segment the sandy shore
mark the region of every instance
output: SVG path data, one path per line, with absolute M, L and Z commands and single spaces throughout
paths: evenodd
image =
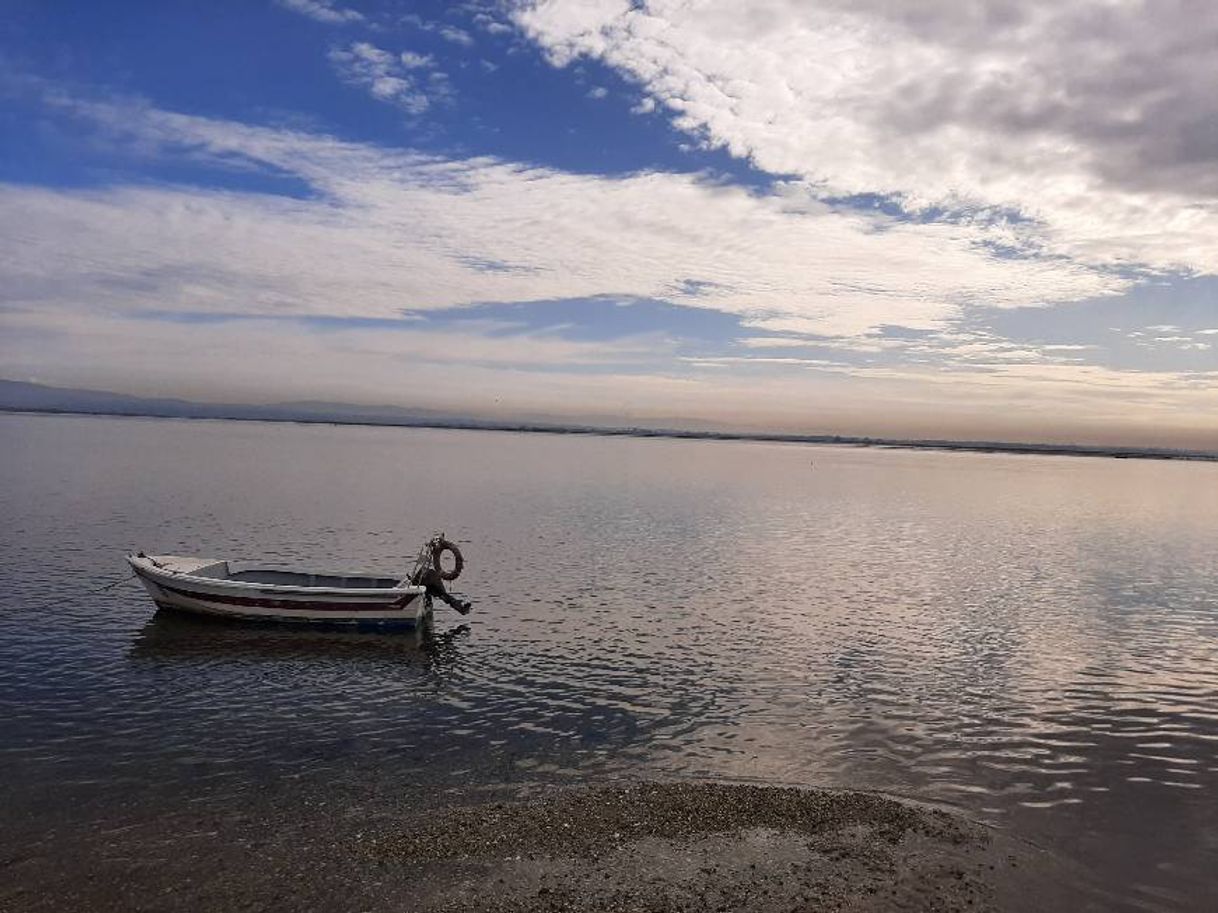
M 956 816 L 874 794 L 715 784 L 648 784 L 594 788 L 528 786 L 478 793 L 448 793 L 425 802 L 377 803 L 361 807 L 341 802 L 274 806 L 279 812 L 233 811 L 221 819 L 137 818 L 91 834 L 51 834 L 5 861 L 0 908 L 15 911 L 78 909 L 171 911 L 302 910 L 421 911 L 756 911 L 762 913 L 797 911 L 981 910 L 1034 911 L 1104 909 L 1087 902 L 1073 872 L 1041 851 Z

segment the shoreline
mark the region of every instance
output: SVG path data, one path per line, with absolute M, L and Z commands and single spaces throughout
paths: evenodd
M 1218 452 L 1164 448 L 1147 448 L 1076 444 L 1049 444 L 995 441 L 916 440 L 835 435 L 808 435 L 660 429 L 482 421 L 478 420 L 425 420 L 411 421 L 346 418 L 339 416 L 307 417 L 224 414 L 222 408 L 215 414 L 179 414 L 155 412 L 13 407 L 0 405 L 0 412 L 5 414 L 248 422 L 258 423 L 500 432 L 534 434 L 645 438 L 802 444 L 820 446 L 1015 455 L 1058 456 L 1184 462 L 1218 463 Z
M 1017 838 L 950 812 L 876 793 L 708 782 L 641 781 L 599 785 L 501 784 L 421 794 L 366 792 L 332 801 L 291 801 L 290 793 L 258 811 L 251 807 L 124 815 L 67 833 L 53 829 L 6 861 L 0 907 L 24 913 L 62 909 L 184 911 L 359 909 L 366 912 L 485 913 L 718 910 L 776 913 L 807 911 L 985 910 L 1006 913 L 1090 908 L 1100 897 L 1081 870 Z M 1114 909 L 1110 898 L 1092 909 Z

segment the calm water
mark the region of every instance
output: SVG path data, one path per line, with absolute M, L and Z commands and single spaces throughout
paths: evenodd
M 875 788 L 951 806 L 1081 862 L 1132 908 L 1178 910 L 1218 908 L 1218 465 L 824 448 L 810 446 L 99 418 L 1 416 L 0 801 L 14 823 L 2 845 L 197 803 L 221 808 L 273 793 L 302 803 L 346 789 L 403 791 L 545 779 L 718 777 L 771 783 Z M 142 590 L 87 591 L 122 574 L 124 551 L 315 559 L 315 563 L 401 570 L 425 536 L 440 528 L 464 545 L 468 568 L 458 587 L 477 601 L 468 620 L 440 607 L 432 637 L 230 627 L 159 616 Z

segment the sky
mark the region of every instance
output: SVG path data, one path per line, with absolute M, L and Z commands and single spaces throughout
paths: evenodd
M 0 378 L 228 403 L 321 400 L 443 409 L 474 416 L 821 434 L 1218 448 L 1218 5 L 1206 0 L 635 0 L 474 0 L 450 3 L 397 0 L 5 0 L 0 23 Z

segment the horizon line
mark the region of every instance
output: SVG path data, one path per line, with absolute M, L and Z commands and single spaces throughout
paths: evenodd
M 0 381 L 48 391 L 110 395 L 130 400 L 126 407 L 106 407 L 14 405 L 0 403 L 0 412 L 11 414 L 96 416 L 135 418 L 237 421 L 345 426 L 423 428 L 446 430 L 486 431 L 698 440 L 726 440 L 937 451 L 1097 457 L 1205 462 L 1218 462 L 1218 451 L 1180 448 L 1021 441 L 886 437 L 880 436 L 751 431 L 707 430 L 595 424 L 558 421 L 532 421 L 455 416 L 415 419 L 334 414 L 260 415 L 225 414 L 225 410 L 290 410 L 291 403 L 254 404 L 207 403 L 173 397 L 156 398 L 77 388 L 66 388 L 1 378 Z M 194 415 L 146 406 L 141 410 L 140 403 L 157 399 L 179 403 L 215 412 L 209 415 Z M 317 403 L 324 406 L 410 411 L 410 407 L 372 406 L 344 403 Z

